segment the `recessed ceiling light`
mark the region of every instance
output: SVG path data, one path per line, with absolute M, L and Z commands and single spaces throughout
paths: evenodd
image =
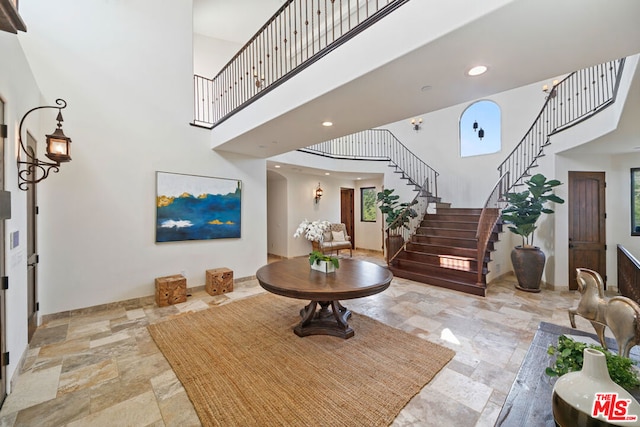
M 325 172 L 325 176 L 326 174 L 327 176 L 331 174 L 329 172 Z
M 476 66 L 470 69 L 467 73 L 470 76 L 475 76 L 480 75 L 486 72 L 487 71 L 487 67 L 483 65 L 478 65 L 480 66 Z
M 281 166 L 279 165 L 275 165 L 275 168 L 281 168 Z
M 361 180 L 361 177 L 357 177 L 357 180 Z
M 322 122 L 322 125 L 326 127 L 330 127 L 334 125 L 333 124 L 331 121 L 326 121 Z

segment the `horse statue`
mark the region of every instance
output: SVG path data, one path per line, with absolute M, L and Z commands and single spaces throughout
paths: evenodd
M 615 296 L 607 300 L 604 295 L 604 284 L 600 275 L 593 270 L 582 268 L 576 268 L 577 274 L 578 290 L 582 295 L 577 308 L 568 309 L 571 326 L 576 329 L 575 320 L 576 314 L 590 321 L 595 330 L 603 348 L 607 348 L 604 331 L 607 326 L 610 328 L 618 345 L 618 354 L 628 358 L 631 348 L 640 343 L 640 305 L 627 297 Z

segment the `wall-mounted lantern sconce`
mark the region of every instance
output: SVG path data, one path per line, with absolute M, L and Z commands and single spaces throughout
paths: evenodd
M 421 129 L 422 119 L 423 118 L 417 118 L 419 119 L 413 118 L 410 122 L 412 126 L 415 131 L 419 131 Z
M 323 191 L 320 185 L 320 183 L 318 183 L 318 186 L 315 191 L 315 203 L 318 204 L 321 197 L 322 197 L 323 193 Z
M 33 108 L 26 113 L 21 120 L 19 126 L 19 141 L 20 149 L 17 162 L 18 166 L 18 185 L 19 189 L 26 191 L 29 184 L 35 184 L 47 178 L 51 170 L 58 173 L 60 164 L 71 160 L 70 153 L 70 147 L 71 139 L 64 134 L 62 128 L 62 124 L 63 118 L 61 112 L 62 109 L 66 108 L 67 104 L 63 99 L 56 99 L 57 106 L 42 106 Z M 46 108 L 57 108 L 59 111 L 56 119 L 58 123 L 56 128 L 52 134 L 46 135 L 46 156 L 54 162 L 41 161 L 37 158 L 32 151 L 27 149 L 22 139 L 22 127 L 25 120 L 29 114 L 36 110 Z M 22 153 L 26 156 L 25 161 L 21 160 Z M 21 169 L 21 165 L 26 165 L 26 169 Z
M 558 80 L 554 80 L 552 83 L 551 89 L 550 90 L 548 85 L 543 85 L 542 91 L 543 90 L 547 95 L 546 99 L 547 98 L 555 98 L 555 97 L 557 93 L 556 88 L 558 84 Z
M 477 132 L 478 137 L 481 141 L 484 138 L 485 132 L 481 126 L 480 128 L 476 120 L 473 124 L 472 127 L 474 132 Z

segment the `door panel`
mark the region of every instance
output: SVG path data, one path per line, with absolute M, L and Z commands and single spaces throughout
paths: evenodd
M 7 327 L 6 323 L 5 304 L 5 290 L 0 288 L 0 356 L 6 352 L 6 331 Z M 0 237 L 2 244 L 0 244 L 0 278 L 6 275 L 5 247 L 4 242 L 6 242 L 5 229 L 5 218 L 0 218 Z M 4 156 L 5 139 L 4 134 L 0 129 L 0 191 L 3 191 L 5 187 L 4 180 Z M 0 407 L 6 397 L 6 366 L 0 360 Z M 4 103 L 0 98 L 0 126 L 5 124 L 4 115 Z
M 36 220 L 37 204 L 36 184 L 29 184 L 27 191 L 27 280 L 27 289 L 28 341 L 30 342 L 37 327 L 37 264 L 38 260 L 37 251 L 37 224 Z M 37 158 L 36 145 L 36 140 L 27 132 L 27 149 L 34 158 Z
M 569 172 L 569 222 L 568 226 L 569 238 L 569 289 L 577 290 L 576 273 L 575 268 L 588 268 L 598 272 L 606 282 L 606 247 L 605 208 L 605 172 Z
M 341 188 L 341 222 L 345 224 L 347 232 L 351 239 L 352 248 L 356 248 L 355 240 L 354 213 L 354 189 L 349 189 Z

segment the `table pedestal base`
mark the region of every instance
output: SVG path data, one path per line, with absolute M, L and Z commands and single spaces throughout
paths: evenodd
M 340 337 L 346 339 L 354 336 L 354 330 L 348 325 L 347 320 L 351 315 L 351 311 L 341 305 L 339 301 L 312 301 L 299 312 L 302 318 L 301 322 L 294 328 L 294 333 L 301 337 L 312 335 L 330 335 Z M 318 305 L 320 305 L 320 309 L 316 311 Z

